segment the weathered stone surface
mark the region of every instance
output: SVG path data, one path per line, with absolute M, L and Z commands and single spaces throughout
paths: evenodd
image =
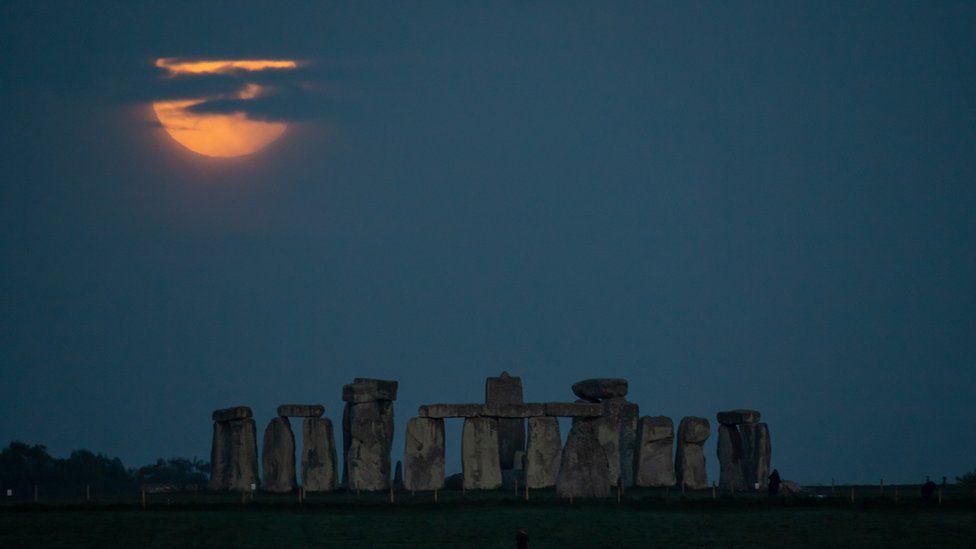
M 245 419 L 253 417 L 252 410 L 246 406 L 239 406 L 216 410 L 212 414 L 213 421 L 229 421 L 239 419 Z
M 484 407 L 484 404 L 430 404 L 421 406 L 418 408 L 418 416 L 438 419 L 447 418 L 457 418 L 480 417 Z
M 673 444 L 674 438 L 673 423 L 671 418 L 662 416 L 646 417 L 640 418 L 638 430 L 638 444 L 637 467 L 635 483 L 641 487 L 667 487 L 675 485 L 675 473 L 673 457 Z
M 344 459 L 344 469 L 343 478 L 348 489 L 369 491 L 386 490 L 390 487 L 391 461 L 390 455 L 393 436 L 393 403 L 389 400 L 380 400 L 363 403 L 346 402 L 343 419 Z
M 524 404 L 487 404 L 483 406 L 480 415 L 484 417 L 513 418 L 524 418 L 545 416 L 544 405 L 540 403 L 528 403 Z
M 632 487 L 635 483 L 635 478 L 638 448 L 638 431 L 639 407 L 636 403 L 624 402 L 620 407 L 618 411 L 620 440 L 619 444 L 620 462 L 620 480 L 624 487 Z
M 511 376 L 505 371 L 498 377 L 486 377 L 485 392 L 485 406 L 482 415 L 504 417 L 513 419 L 499 419 L 498 424 L 498 432 L 499 460 L 501 468 L 505 470 L 514 469 L 514 453 L 525 449 L 525 421 L 520 418 L 527 417 L 523 413 L 530 410 L 519 407 L 523 402 L 523 392 L 521 378 Z
M 462 436 L 462 466 L 464 489 L 495 489 L 501 486 L 502 480 L 498 446 L 498 427 L 496 418 L 465 418 Z
M 761 415 L 759 411 L 743 409 L 734 410 L 719 412 L 717 414 L 717 421 L 721 424 L 732 425 L 757 423 L 760 419 Z
M 250 491 L 252 484 L 258 484 L 258 471 L 256 425 L 253 419 L 238 419 L 227 421 L 215 421 L 211 458 L 211 476 L 207 489 L 218 491 L 223 490 Z
M 573 403 L 569 403 L 550 402 L 544 404 L 544 411 L 546 416 L 559 417 L 599 417 L 603 415 L 604 410 L 602 405 L 598 403 L 581 402 Z
M 338 462 L 333 427 L 331 420 L 327 418 L 310 417 L 303 420 L 303 448 L 301 464 L 302 470 L 302 484 L 306 491 L 313 492 L 330 492 L 336 489 L 338 484 Z
M 283 417 L 321 417 L 324 413 L 324 406 L 320 405 L 285 404 L 279 406 L 277 409 L 277 415 Z
M 561 497 L 607 497 L 610 493 L 611 480 L 609 474 L 609 461 L 597 434 L 597 424 L 605 420 L 604 419 L 580 420 L 573 425 L 569 433 L 566 445 L 561 456 L 561 463 L 556 483 L 556 493 Z
M 395 466 L 393 481 L 393 490 L 397 491 L 401 491 L 404 489 L 403 470 L 402 462 L 398 460 Z
M 718 435 L 717 454 L 720 464 L 720 474 L 719 487 L 724 490 L 744 490 L 746 486 L 744 475 L 745 468 L 743 460 L 743 452 L 742 439 L 738 426 L 720 423 L 718 427 Z
M 579 381 L 572 386 L 572 390 L 574 394 L 582 399 L 591 400 L 600 400 L 627 396 L 628 388 L 628 383 L 626 379 L 618 378 L 598 378 Z
M 739 426 L 742 437 L 744 481 L 748 489 L 764 490 L 768 484 L 769 467 L 771 456 L 771 443 L 767 423 L 757 423 L 755 424 L 744 424 Z
M 262 487 L 265 491 L 281 493 L 292 492 L 296 487 L 295 456 L 295 439 L 287 417 L 275 417 L 270 422 L 265 431 L 261 458 L 262 464 Z
M 411 418 L 407 423 L 403 473 L 405 489 L 412 491 L 427 491 L 443 489 L 445 480 L 445 435 L 443 419 L 425 418 Z
M 546 488 L 554 486 L 559 472 L 562 453 L 560 431 L 558 419 L 554 417 L 539 417 L 528 419 L 528 444 L 525 460 L 526 482 L 529 488 L 533 489 Z
M 700 444 L 705 442 L 710 434 L 710 424 L 707 419 L 698 417 L 684 417 L 679 426 L 679 440 L 689 443 L 696 443 Z
M 692 489 L 703 489 L 708 487 L 707 474 L 705 467 L 705 459 L 703 451 L 703 445 L 710 433 L 710 426 L 707 419 L 698 417 L 684 417 L 679 425 L 678 442 L 675 463 L 675 469 L 677 484 Z
M 346 402 L 357 403 L 364 403 L 381 400 L 386 401 L 391 401 L 396 400 L 398 386 L 398 382 L 393 380 L 384 380 L 365 378 L 355 378 L 353 383 L 343 386 L 342 400 Z

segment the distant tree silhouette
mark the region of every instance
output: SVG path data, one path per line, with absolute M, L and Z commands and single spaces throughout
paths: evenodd
M 190 484 L 205 485 L 208 479 L 210 467 L 209 463 L 198 459 L 173 458 L 167 459 L 159 458 L 155 464 L 143 466 L 134 472 L 135 479 L 138 484 L 168 484 L 183 487 Z
M 972 471 L 964 474 L 964 475 L 956 477 L 957 482 L 965 486 L 970 487 L 976 487 L 976 468 Z

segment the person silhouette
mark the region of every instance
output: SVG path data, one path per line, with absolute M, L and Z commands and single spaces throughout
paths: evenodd
M 516 549 L 527 549 L 529 537 L 525 529 L 523 528 L 518 528 L 516 535 Z
M 781 482 L 781 478 L 779 474 L 777 469 L 774 469 L 768 478 L 768 492 L 770 496 L 775 496 L 778 494 Z
M 936 485 L 927 475 L 926 481 L 921 488 L 921 497 L 923 501 L 933 501 L 936 489 Z

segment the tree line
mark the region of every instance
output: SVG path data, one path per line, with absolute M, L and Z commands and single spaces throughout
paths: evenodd
M 180 458 L 158 459 L 155 463 L 137 468 L 126 468 L 119 458 L 111 458 L 102 453 L 97 454 L 85 449 L 74 450 L 68 458 L 57 458 L 50 455 L 44 445 L 29 445 L 15 440 L 0 452 L 0 496 L 7 497 L 8 490 L 12 496 L 20 499 L 33 496 L 35 489 L 45 497 L 72 497 L 85 494 L 89 490 L 98 494 L 132 493 L 147 485 L 154 486 L 167 485 L 180 490 L 192 487 L 204 488 L 209 477 L 210 463 L 202 460 Z

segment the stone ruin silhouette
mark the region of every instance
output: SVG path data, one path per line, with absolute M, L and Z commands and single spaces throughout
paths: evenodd
M 512 479 L 529 489 L 553 488 L 560 497 L 609 497 L 612 487 L 678 487 L 695 490 L 708 488 L 703 445 L 712 432 L 707 418 L 685 417 L 679 422 L 676 446 L 673 419 L 663 416 L 640 416 L 638 405 L 627 400 L 628 381 L 616 378 L 586 379 L 571 386 L 576 402 L 524 403 L 521 378 L 504 373 L 486 379 L 485 403 L 425 404 L 407 422 L 403 460 L 397 466 L 396 482 L 408 491 L 433 491 L 445 489 L 445 418 L 463 418 L 460 485 L 464 490 L 491 490 L 500 488 Z M 393 403 L 397 397 L 398 381 L 358 378 L 343 387 L 342 450 L 342 478 L 338 473 L 338 455 L 332 424 L 321 405 L 281 405 L 265 430 L 259 480 L 256 428 L 250 407 L 240 406 L 215 411 L 209 490 L 247 491 L 258 485 L 265 491 L 287 493 L 298 489 L 295 466 L 296 442 L 289 418 L 302 418 L 301 487 L 308 492 L 328 492 L 343 488 L 350 491 L 383 491 L 391 489 L 391 454 L 394 429 Z M 772 446 L 767 423 L 760 423 L 760 413 L 751 409 L 718 412 L 718 455 L 722 490 L 765 490 Z M 572 426 L 563 447 L 560 434 L 559 417 L 572 418 Z

